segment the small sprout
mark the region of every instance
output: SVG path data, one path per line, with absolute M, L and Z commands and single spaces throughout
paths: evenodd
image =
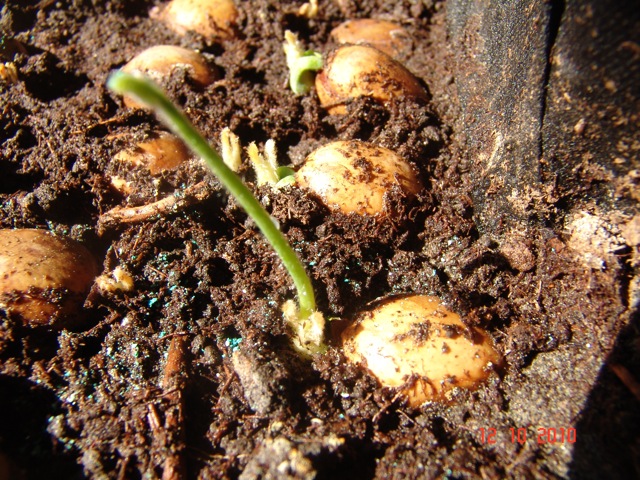
M 500 357 L 487 333 L 479 328 L 467 327 L 457 314 L 445 307 L 437 297 L 415 295 L 385 301 L 374 309 L 359 315 L 354 324 L 343 331 L 342 340 L 345 354 L 349 360 L 355 363 L 363 363 L 380 382 L 385 387 L 399 388 L 407 397 L 410 405 L 416 407 L 428 401 L 449 399 L 454 388 L 472 389 L 489 376 L 492 366 L 499 365 Z
M 275 142 L 272 138 L 265 142 L 264 149 L 264 154 L 261 154 L 255 142 L 250 143 L 246 150 L 249 161 L 255 172 L 256 176 L 256 182 L 258 186 L 267 185 L 277 188 L 293 183 L 293 178 L 294 172 L 290 167 L 277 165 L 277 154 Z M 225 154 L 225 148 L 231 148 L 230 146 L 226 147 L 223 140 L 223 150 L 222 157 L 226 164 L 236 172 L 238 171 L 241 163 L 240 153 L 240 144 L 237 136 L 231 134 L 237 150 L 237 152 Z M 233 155 L 233 160 L 226 161 L 225 155 L 229 156 Z M 234 162 L 232 167 L 230 161 Z M 225 133 L 226 128 L 222 133 Z M 233 168 L 237 165 L 237 168 Z
M 384 211 L 384 197 L 396 184 L 406 195 L 416 194 L 423 188 L 409 163 L 388 149 L 359 141 L 351 141 L 336 141 L 317 149 L 308 156 L 305 162 L 295 175 L 297 184 L 311 190 L 331 209 L 348 213 L 352 212 L 363 215 L 382 215 Z
M 287 318 L 288 323 L 295 325 L 299 322 L 303 323 L 313 316 L 321 315 L 316 309 L 315 297 L 310 279 L 296 253 L 270 216 L 239 177 L 226 165 L 220 156 L 207 142 L 177 107 L 163 94 L 161 90 L 148 80 L 122 72 L 116 72 L 109 77 L 107 84 L 109 88 L 117 93 L 131 95 L 138 101 L 155 111 L 168 127 L 190 147 L 196 155 L 202 158 L 214 174 L 253 220 L 276 252 L 291 276 L 298 293 L 298 309 Z M 294 339 L 294 346 L 306 347 L 298 350 L 303 354 L 324 349 L 323 334 L 314 338 L 317 344 L 307 345 L 305 340 Z M 297 334 L 300 329 L 293 327 L 293 333 Z
M 368 96 L 380 103 L 384 103 L 396 98 L 410 98 L 426 100 L 428 96 L 426 91 L 414 75 L 401 64 L 388 55 L 372 47 L 360 45 L 340 47 L 330 56 L 326 63 L 326 67 L 317 74 L 315 83 L 320 103 L 332 114 L 345 114 L 347 110 L 345 103 L 357 97 Z
M 237 173 L 239 171 L 242 162 L 241 157 L 241 150 L 239 137 L 232 132 L 227 126 L 221 132 L 220 136 L 221 150 L 221 155 L 224 162 L 231 170 Z
M 118 291 L 130 292 L 134 287 L 133 277 L 126 271 L 122 267 L 118 266 L 112 271 L 110 275 L 106 274 L 98 276 L 95 281 L 97 286 L 101 291 L 111 293 Z
M 79 243 L 67 238 L 58 237 L 46 231 L 31 229 L 10 230 L 4 229 L 0 231 L 0 307 L 16 318 L 20 318 L 26 326 L 47 326 L 61 329 L 77 314 L 92 284 L 97 273 L 96 263 L 91 253 Z
M 316 18 L 319 12 L 318 0 L 310 0 L 309 2 L 305 3 L 300 7 L 298 11 L 298 15 L 311 19 Z
M 123 67 L 121 71 L 133 74 L 142 74 L 160 83 L 178 69 L 185 70 L 194 83 L 202 87 L 209 85 L 218 78 L 217 72 L 210 67 L 204 57 L 196 51 L 169 45 L 159 45 L 147 49 L 136 56 Z M 125 98 L 124 103 L 131 108 L 139 108 L 142 106 L 131 99 Z
M 167 24 L 172 30 L 181 35 L 191 31 L 203 36 L 209 42 L 218 39 L 229 39 L 235 37 L 239 14 L 235 3 L 231 0 L 172 0 L 156 14 L 157 18 Z
M 18 82 L 18 70 L 16 66 L 13 62 L 5 62 L 0 64 L 0 81 L 8 84 L 12 84 Z
M 11 84 L 18 82 L 18 69 L 14 61 L 16 55 L 20 53 L 27 54 L 27 50 L 22 43 L 15 39 L 3 34 L 0 37 L 0 92 L 2 89 L 2 83 Z
M 289 84 L 292 91 L 297 95 L 301 95 L 309 92 L 314 83 L 314 73 L 323 67 L 323 59 L 320 53 L 308 50 L 304 50 L 296 35 L 288 29 L 285 33 L 285 40 L 283 47 L 286 56 L 286 60 L 289 71 Z
M 190 156 L 189 152 L 185 144 L 178 138 L 165 132 L 160 132 L 153 135 L 149 140 L 139 143 L 132 149 L 127 149 L 119 152 L 114 156 L 114 160 L 129 163 L 136 166 L 145 166 L 153 176 L 160 174 L 164 171 L 176 169 L 180 165 L 188 160 Z
M 395 58 L 410 51 L 412 43 L 411 38 L 406 30 L 399 25 L 388 21 L 364 18 L 345 21 L 331 31 L 331 36 L 335 42 L 341 45 L 351 44 L 358 45 L 367 45 L 375 48 Z
M 257 146 L 254 142 L 250 143 L 247 149 L 247 154 L 256 174 L 257 185 L 275 185 L 279 180 L 278 174 L 277 157 L 275 146 L 275 143 L 271 138 L 265 143 L 264 156 L 259 153 Z

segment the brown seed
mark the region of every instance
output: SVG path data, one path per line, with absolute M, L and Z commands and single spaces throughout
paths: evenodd
M 209 41 L 216 39 L 227 39 L 235 36 L 238 20 L 238 10 L 232 0 L 172 0 L 160 13 L 159 18 L 178 34 L 183 35 L 190 30 L 203 36 Z
M 304 164 L 295 174 L 296 182 L 301 186 L 307 188 L 320 197 L 325 204 L 332 209 L 348 213 L 354 212 L 363 215 L 378 215 L 384 213 L 384 197 L 394 186 L 398 186 L 405 194 L 416 194 L 423 188 L 409 163 L 388 149 L 359 141 L 351 141 L 336 141 L 317 149 L 308 156 Z
M 480 329 L 466 327 L 458 315 L 445 307 L 437 297 L 415 295 L 385 301 L 374 309 L 359 315 L 354 324 L 345 330 L 342 335 L 344 353 L 350 361 L 364 364 L 384 387 L 399 387 L 407 397 L 410 405 L 417 406 L 427 401 L 446 400 L 455 387 L 471 389 L 475 387 L 489 375 L 490 367 L 499 363 L 500 359 L 488 334 Z
M 155 134 L 149 139 L 136 145 L 133 149 L 127 149 L 119 152 L 114 156 L 114 160 L 125 162 L 138 166 L 145 166 L 152 175 L 157 175 L 167 170 L 172 170 L 188 160 L 190 156 L 189 151 L 185 144 L 178 138 L 166 132 L 160 132 Z
M 406 30 L 399 25 L 388 21 L 373 19 L 355 19 L 344 22 L 332 30 L 331 35 L 334 40 L 339 44 L 367 45 L 375 48 L 394 58 L 408 54 L 411 49 L 412 41 L 410 36 Z
M 426 91 L 414 75 L 401 64 L 386 54 L 372 47 L 359 45 L 339 47 L 328 59 L 325 67 L 316 77 L 316 88 L 320 102 L 332 114 L 343 114 L 347 112 L 345 103 L 352 99 L 362 96 L 369 96 L 382 104 L 394 98 L 401 98 L 405 97 L 426 100 L 428 96 Z
M 207 86 L 218 78 L 217 71 L 213 70 L 202 55 L 192 50 L 169 45 L 161 45 L 151 47 L 143 51 L 122 67 L 122 71 L 129 73 L 142 73 L 160 84 L 175 71 L 180 69 L 185 70 L 193 82 L 201 87 Z M 125 95 L 124 104 L 132 108 L 142 108 L 142 105 Z
M 6 310 L 10 316 L 21 319 L 26 326 L 41 326 L 64 327 L 67 320 L 78 312 L 97 273 L 97 266 L 91 253 L 79 243 L 67 238 L 55 236 L 47 231 L 31 229 L 8 230 L 4 229 L 0 231 L 0 307 Z

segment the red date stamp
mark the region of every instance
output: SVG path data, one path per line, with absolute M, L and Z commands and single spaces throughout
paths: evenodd
M 534 434 L 535 440 L 538 445 L 550 444 L 567 443 L 571 444 L 576 443 L 577 438 L 576 429 L 571 427 L 569 428 L 552 428 L 539 427 Z M 518 443 L 522 445 L 528 441 L 532 434 L 527 428 L 509 428 L 509 436 L 512 443 Z M 498 432 L 496 428 L 486 428 L 482 427 L 477 430 L 481 444 L 496 444 L 497 440 Z

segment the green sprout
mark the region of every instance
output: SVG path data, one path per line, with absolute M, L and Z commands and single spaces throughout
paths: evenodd
M 321 54 L 317 52 L 309 50 L 305 51 L 299 41 L 295 34 L 288 30 L 285 33 L 285 42 L 283 46 L 289 71 L 289 86 L 296 95 L 301 95 L 309 92 L 314 82 L 314 73 L 323 68 L 323 59 Z
M 295 172 L 290 166 L 277 166 L 277 157 L 275 143 L 271 138 L 265 143 L 263 156 L 259 151 L 257 146 L 253 141 L 246 149 L 249 160 L 255 171 L 257 185 L 269 185 L 275 188 L 279 188 L 294 183 L 294 176 Z
M 299 302 L 297 306 L 290 300 L 283 305 L 284 316 L 294 333 L 293 344 L 300 353 L 308 356 L 325 351 L 324 338 L 324 319 L 321 313 L 316 310 L 316 303 L 311 281 L 297 255 L 274 221 L 245 184 L 224 162 L 222 158 L 209 144 L 180 110 L 165 95 L 154 83 L 144 77 L 119 71 L 112 74 L 107 81 L 107 87 L 116 93 L 128 95 L 154 111 L 170 130 L 183 140 L 195 154 L 202 158 L 209 168 L 253 220 L 280 258 L 291 277 L 296 288 Z

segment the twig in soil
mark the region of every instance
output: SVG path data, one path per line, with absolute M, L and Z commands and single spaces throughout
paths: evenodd
M 165 279 L 169 278 L 168 277 L 168 275 L 152 266 L 148 265 L 147 266 L 150 270 L 154 272 L 158 275 Z
M 395 394 L 393 398 L 384 405 L 374 416 L 372 420 L 372 424 L 377 424 L 384 413 L 400 398 L 404 396 L 404 391 L 400 391 Z
M 235 372 L 230 372 L 226 366 L 225 364 L 225 369 L 227 376 L 227 378 L 221 389 L 219 393 L 219 397 L 216 406 L 216 408 L 220 408 L 220 406 L 222 399 L 223 395 L 225 394 L 229 387 L 235 375 Z
M 401 415 L 409 422 L 415 426 L 419 426 L 414 419 L 411 418 L 404 410 L 398 409 L 397 412 Z
M 162 427 L 162 423 L 160 419 L 160 416 L 156 407 L 154 403 L 148 403 L 148 409 L 147 420 L 151 429 L 153 432 L 160 431 Z
M 165 418 L 164 428 L 167 433 L 165 443 L 167 454 L 164 462 L 162 480 L 181 480 L 186 478 L 186 470 L 184 462 L 183 453 L 186 436 L 184 422 L 184 404 L 183 391 L 186 380 L 184 374 L 187 367 L 186 363 L 187 337 L 183 335 L 176 335 L 171 340 L 163 376 L 162 386 L 165 400 L 169 402 Z
M 116 207 L 108 211 L 101 215 L 98 222 L 100 232 L 108 227 L 124 223 L 134 223 L 149 220 L 156 216 L 161 216 L 178 212 L 204 200 L 210 196 L 212 192 L 207 183 L 203 181 L 185 189 L 179 193 L 175 193 L 155 202 L 141 206 L 131 207 Z
M 111 118 L 104 120 L 98 121 L 83 128 L 79 130 L 75 130 L 69 133 L 73 135 L 81 134 L 85 134 L 89 132 L 95 128 L 102 126 L 107 126 L 112 124 L 116 124 L 124 121 L 127 118 L 124 116 L 119 116 Z M 115 137 L 120 136 L 119 134 Z
M 631 373 L 627 368 L 620 364 L 610 364 L 609 367 L 615 374 L 619 379 L 640 402 L 640 383 Z
M 126 477 L 126 471 L 130 461 L 131 457 L 127 456 L 118 462 L 119 466 L 117 480 L 124 480 Z

